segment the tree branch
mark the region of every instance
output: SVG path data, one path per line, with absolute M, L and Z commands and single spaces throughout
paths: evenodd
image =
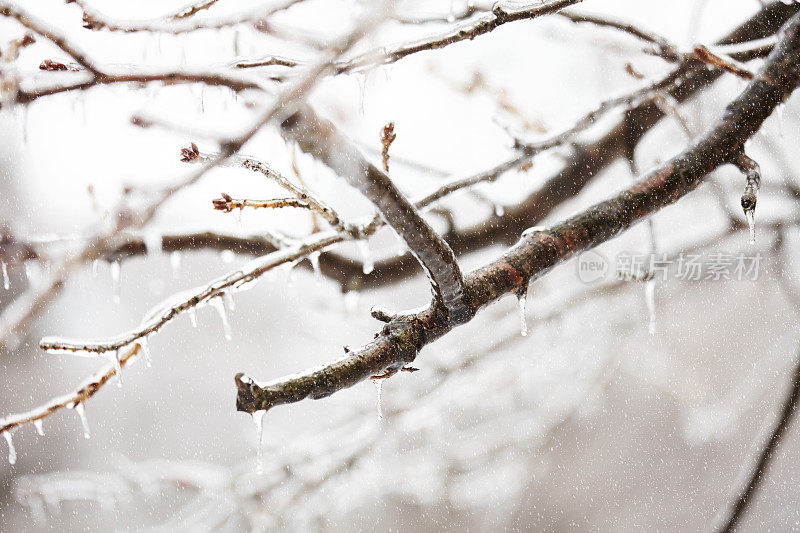
M 697 188 L 707 175 L 721 165 L 731 162 L 742 150 L 745 141 L 755 134 L 772 111 L 787 98 L 800 82 L 800 15 L 796 15 L 783 27 L 781 40 L 768 58 L 761 72 L 727 108 L 720 120 L 686 150 L 650 172 L 645 178 L 613 198 L 595 205 L 548 230 L 525 232 L 519 242 L 499 259 L 469 274 L 466 279 L 472 313 L 509 293 L 518 293 L 534 280 L 574 255 L 611 239 Z M 422 347 L 440 337 L 455 327 L 437 306 L 430 306 L 415 314 L 398 316 L 384 326 L 371 343 L 319 368 L 260 384 L 242 374 L 236 376 L 238 410 L 250 413 L 309 398 L 322 398 L 388 370 L 396 370 L 413 360 Z
M 314 156 L 334 170 L 373 203 L 389 226 L 401 237 L 428 275 L 435 301 L 443 305 L 450 320 L 456 323 L 466 322 L 471 316 L 468 305 L 468 294 L 465 289 L 463 277 L 453 252 L 446 243 L 422 217 L 414 206 L 395 186 L 386 174 L 367 161 L 355 147 L 328 121 L 322 119 L 307 105 L 283 121 L 280 128 L 287 138 L 296 141 L 302 150 Z

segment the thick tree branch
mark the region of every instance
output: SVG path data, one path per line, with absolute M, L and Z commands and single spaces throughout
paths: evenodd
M 443 305 L 450 320 L 456 323 L 463 323 L 471 317 L 462 274 L 453 252 L 446 243 L 422 217 L 414 206 L 395 186 L 386 174 L 366 160 L 360 153 L 329 121 L 321 119 L 307 105 L 282 122 L 281 127 L 286 137 L 297 142 L 302 150 L 311 154 L 330 167 L 372 202 L 390 227 L 405 241 L 409 249 L 425 270 L 431 283 L 435 300 Z
M 719 121 L 686 150 L 650 172 L 645 178 L 613 198 L 595 205 L 575 216 L 547 230 L 523 233 L 522 239 L 499 259 L 470 273 L 466 279 L 473 312 L 507 294 L 514 294 L 526 288 L 529 283 L 576 254 L 606 242 L 697 188 L 706 176 L 721 165 L 732 162 L 742 150 L 744 143 L 755 134 L 772 111 L 787 98 L 800 82 L 800 15 L 796 15 L 783 27 L 781 40 L 768 58 L 763 69 L 728 107 Z M 238 411 L 253 412 L 309 398 L 322 398 L 387 370 L 396 370 L 414 359 L 422 347 L 454 328 L 440 308 L 430 306 L 415 314 L 398 316 L 383 327 L 370 344 L 322 367 L 261 384 L 241 374 L 236 375 Z

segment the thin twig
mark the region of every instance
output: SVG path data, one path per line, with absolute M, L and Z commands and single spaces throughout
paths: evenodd
M 800 353 L 797 354 L 797 361 L 791 376 L 791 383 L 788 393 L 784 399 L 782 407 L 769 437 L 761 451 L 755 465 L 750 474 L 747 484 L 735 500 L 723 525 L 719 528 L 720 533 L 729 533 L 735 530 L 747 511 L 768 471 L 783 437 L 786 433 L 793 419 L 800 396 Z

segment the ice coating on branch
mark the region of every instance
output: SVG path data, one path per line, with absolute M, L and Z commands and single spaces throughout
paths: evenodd
M 262 447 L 263 433 L 263 420 L 266 410 L 260 410 L 252 412 L 252 418 L 256 428 L 256 437 L 257 459 L 257 473 L 262 474 L 264 470 L 263 466 L 263 451 Z
M 219 297 L 214 297 L 209 300 L 209 305 L 215 308 L 219 315 L 222 322 L 224 335 L 226 340 L 230 341 L 232 338 L 232 333 L 230 324 L 227 316 L 227 312 L 224 305 L 223 300 Z
M 377 408 L 378 420 L 381 421 L 384 419 L 383 413 L 382 394 L 383 383 L 384 379 L 371 379 L 375 387 L 377 396 Z
M 528 333 L 528 329 L 526 317 L 526 311 L 527 289 L 519 291 L 517 295 L 520 321 L 520 330 L 521 336 L 525 337 Z
M 43 420 L 41 419 L 35 419 L 34 421 L 33 419 L 33 424 L 36 430 L 38 435 L 43 436 L 44 436 L 43 424 Z
M 173 278 L 178 279 L 181 265 L 181 259 L 182 259 L 180 251 L 173 251 L 170 255 L 170 261 L 172 272 Z
M 17 454 L 13 443 L 12 436 L 10 431 L 4 431 L 3 434 L 7 443 L 8 447 L 8 460 L 9 464 L 14 465 L 17 459 Z
M 85 407 L 83 403 L 78 403 L 67 407 L 73 409 L 79 417 L 81 422 L 83 431 L 83 435 L 85 439 L 90 439 L 91 435 L 87 417 L 85 411 Z
M 645 289 L 645 297 L 649 315 L 649 320 L 648 331 L 653 336 L 656 332 L 656 314 L 655 291 L 655 279 L 651 279 L 646 282 Z
M 8 272 L 7 265 L 5 262 L 0 262 L 0 266 L 2 270 L 3 284 L 3 286 L 5 290 L 9 290 L 10 288 L 10 280 Z
M 360 240 L 356 242 L 362 257 L 362 270 L 364 275 L 369 275 L 374 269 L 374 261 L 371 253 L 369 247 L 367 240 Z
M 120 304 L 120 285 L 121 265 L 121 261 L 115 261 L 110 264 L 112 282 L 113 300 L 115 304 Z

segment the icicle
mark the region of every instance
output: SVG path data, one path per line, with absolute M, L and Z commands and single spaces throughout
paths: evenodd
M 521 336 L 525 337 L 528 333 L 528 330 L 526 316 L 526 309 L 527 289 L 520 291 L 517 294 L 520 320 L 520 328 Z
M 755 244 L 755 229 L 754 210 L 746 210 L 745 213 L 748 223 L 750 234 L 750 241 L 749 239 L 750 244 Z
M 228 310 L 233 311 L 235 310 L 235 302 L 232 294 L 230 291 L 226 291 L 222 293 L 222 297 L 228 309 Z
M 191 307 L 187 309 L 187 313 L 189 317 L 191 324 L 193 328 L 197 328 L 197 324 L 196 309 L 193 307 Z
M 222 322 L 225 339 L 229 341 L 232 339 L 232 335 L 231 328 L 223 302 L 219 297 L 214 297 L 209 300 L 209 304 L 214 307 L 217 311 L 219 315 Z
M 117 381 L 117 386 L 121 388 L 123 385 L 123 381 L 121 367 L 121 358 L 120 349 L 111 352 L 111 351 L 104 352 L 104 356 L 113 364 L 116 373 Z
M 115 304 L 120 304 L 120 283 L 121 265 L 120 261 L 115 261 L 110 264 L 111 270 L 112 286 L 113 296 L 113 300 Z
M 237 228 L 240 233 L 243 231 L 243 213 L 244 209 L 242 208 L 237 209 L 239 210 L 235 210 L 234 215 L 236 222 Z
M 8 462 L 12 465 L 16 463 L 17 457 L 16 451 L 12 440 L 12 436 L 10 431 L 4 431 L 3 434 L 7 443 L 9 451 L 8 452 Z
M 256 435 L 257 441 L 256 445 L 257 449 L 257 473 L 262 474 L 264 470 L 263 465 L 263 450 L 262 446 L 263 436 L 263 420 L 266 410 L 259 410 L 252 413 L 251 415 L 256 427 Z
M 146 336 L 139 339 L 137 339 L 143 353 L 144 358 L 146 367 L 149 368 L 152 366 L 152 359 L 148 344 L 148 339 Z
M 39 436 L 44 436 L 43 424 L 43 420 L 41 419 L 35 419 L 34 421 L 33 419 L 33 424 Z
M 158 232 L 154 230 L 149 230 L 143 235 L 143 239 L 145 246 L 147 255 L 156 255 L 162 253 L 162 235 Z
M 494 210 L 495 216 L 500 217 L 501 217 L 505 214 L 504 206 L 498 203 L 497 202 L 494 206 Z
M 179 277 L 179 273 L 181 265 L 181 255 L 179 251 L 173 251 L 170 256 L 170 260 L 173 278 L 176 279 Z
M 367 80 L 367 76 L 366 72 L 364 73 L 356 74 L 359 87 L 359 111 L 362 116 L 365 110 L 365 97 Z
M 351 314 L 355 314 L 358 310 L 359 298 L 359 293 L 356 291 L 349 291 L 344 294 L 344 302 L 345 308 L 347 313 Z
M 364 275 L 369 275 L 374 269 L 374 262 L 371 254 L 369 248 L 368 242 L 365 239 L 356 241 L 362 256 L 362 270 Z
M 81 421 L 82 426 L 83 430 L 83 435 L 85 439 L 90 439 L 91 435 L 87 417 L 85 412 L 85 408 L 83 402 L 78 402 L 69 407 L 69 408 L 74 410 L 78 415 Z
M 235 254 L 233 251 L 229 250 L 222 250 L 219 254 L 220 259 L 223 263 L 228 264 L 232 263 L 235 259 Z
M 322 281 L 322 275 L 320 267 L 320 262 L 319 260 L 320 256 L 320 252 L 314 252 L 309 255 L 309 260 L 312 266 L 315 278 L 316 285 L 320 285 Z
M 92 273 L 93 277 L 97 277 L 100 261 L 99 259 L 95 259 L 92 263 Z
M 381 421 L 383 420 L 382 390 L 383 384 L 383 379 L 373 379 L 372 381 L 376 389 L 377 397 L 377 408 L 378 420 Z
M 646 302 L 649 314 L 649 323 L 648 330 L 651 335 L 654 335 L 656 331 L 656 314 L 655 291 L 655 279 L 651 279 L 646 282 L 645 289 L 645 294 Z
M 10 280 L 7 268 L 7 264 L 4 262 L 0 262 L 0 266 L 2 269 L 3 282 L 3 286 L 5 290 L 9 290 L 10 288 Z

